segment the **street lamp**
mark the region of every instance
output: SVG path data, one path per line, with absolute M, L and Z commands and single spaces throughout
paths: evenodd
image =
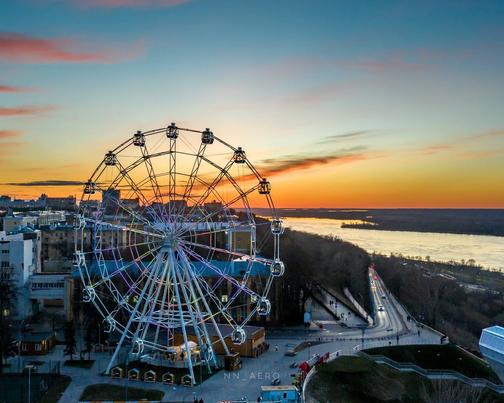
M 31 365 L 27 365 L 24 367 L 28 369 L 28 403 L 31 403 L 31 371 L 34 367 L 34 365 L 33 365 L 29 364 Z

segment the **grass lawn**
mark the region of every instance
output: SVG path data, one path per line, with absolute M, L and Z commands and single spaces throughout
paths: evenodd
M 71 378 L 69 376 L 61 375 L 57 377 L 57 378 L 43 397 L 39 403 L 58 403 L 62 394 L 63 394 L 66 389 L 71 382 Z
M 61 375 L 39 374 L 31 374 L 31 401 L 43 403 L 57 403 L 60 399 L 61 395 L 67 388 L 71 381 L 70 377 Z M 0 377 L 0 402 L 19 403 L 24 403 L 28 401 L 28 374 L 2 374 Z M 42 387 L 43 383 L 48 389 Z
M 425 369 L 451 369 L 472 378 L 482 378 L 487 379 L 497 384 L 501 383 L 498 377 L 487 363 L 473 356 L 457 346 L 452 344 L 446 345 L 419 345 L 403 346 L 383 347 L 363 350 L 370 355 L 383 355 L 395 361 L 403 363 L 409 362 L 417 365 Z
M 327 364 L 323 364 L 318 367 L 317 372 L 307 386 L 307 402 L 311 402 L 315 399 L 320 402 L 343 403 L 397 402 L 410 403 L 425 403 L 433 401 L 448 401 L 443 399 L 444 393 L 449 390 L 454 392 L 449 396 L 466 397 L 472 393 L 478 394 L 478 402 L 504 402 L 504 400 L 487 390 L 481 391 L 473 389 L 461 383 L 449 381 L 439 381 L 433 382 L 416 374 L 402 373 L 384 365 L 379 365 L 362 357 L 349 357 L 343 356 Z M 437 397 L 441 400 L 430 400 Z
M 94 384 L 86 387 L 80 397 L 80 401 L 107 400 L 124 400 L 126 396 L 126 387 L 107 384 Z M 159 390 L 151 390 L 132 387 L 128 387 L 127 392 L 127 396 L 128 400 L 143 400 L 141 399 L 160 401 L 164 397 L 164 392 Z
M 66 360 L 64 363 L 65 366 L 76 367 L 87 369 L 90 369 L 93 365 L 95 361 L 96 360 Z

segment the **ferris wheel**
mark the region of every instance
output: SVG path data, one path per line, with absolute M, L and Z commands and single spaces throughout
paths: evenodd
M 84 186 L 76 232 L 76 262 L 83 284 L 83 300 L 93 304 L 102 316 L 106 332 L 118 332 L 119 339 L 107 369 L 107 374 L 123 354 L 156 363 L 158 359 L 169 359 L 176 365 L 186 368 L 193 384 L 195 366 L 204 365 L 210 373 L 217 365 L 216 347 L 229 355 L 227 339 L 238 345 L 246 341 L 246 324 L 270 314 L 271 306 L 268 296 L 274 278 L 284 274 L 284 265 L 279 256 L 279 239 L 284 230 L 282 220 L 277 217 L 272 199 L 270 182 L 257 171 L 241 147 L 235 147 L 216 136 L 209 129 L 197 130 L 178 127 L 173 123 L 166 127 L 137 133 L 107 153 Z M 251 212 L 251 205 L 262 207 L 270 219 L 258 218 Z

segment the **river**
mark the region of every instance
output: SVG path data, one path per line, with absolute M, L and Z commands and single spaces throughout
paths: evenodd
M 451 260 L 459 262 L 463 260 L 467 261 L 473 259 L 476 263 L 488 269 L 496 269 L 504 272 L 504 237 L 490 236 L 436 233 L 373 230 L 367 229 L 340 228 L 346 220 L 309 218 L 294 218 L 286 217 L 284 220 L 285 226 L 296 230 L 323 235 L 332 235 L 361 247 L 370 253 L 374 252 L 387 255 L 391 253 L 414 257 L 421 256 L 424 260 L 427 255 L 434 261 L 446 262 Z

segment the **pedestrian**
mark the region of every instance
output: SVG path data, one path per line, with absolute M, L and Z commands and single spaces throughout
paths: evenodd
M 278 352 L 279 348 L 278 349 L 278 345 L 275 345 L 275 351 Z
M 199 400 L 199 403 L 204 403 L 204 401 L 201 397 Z

